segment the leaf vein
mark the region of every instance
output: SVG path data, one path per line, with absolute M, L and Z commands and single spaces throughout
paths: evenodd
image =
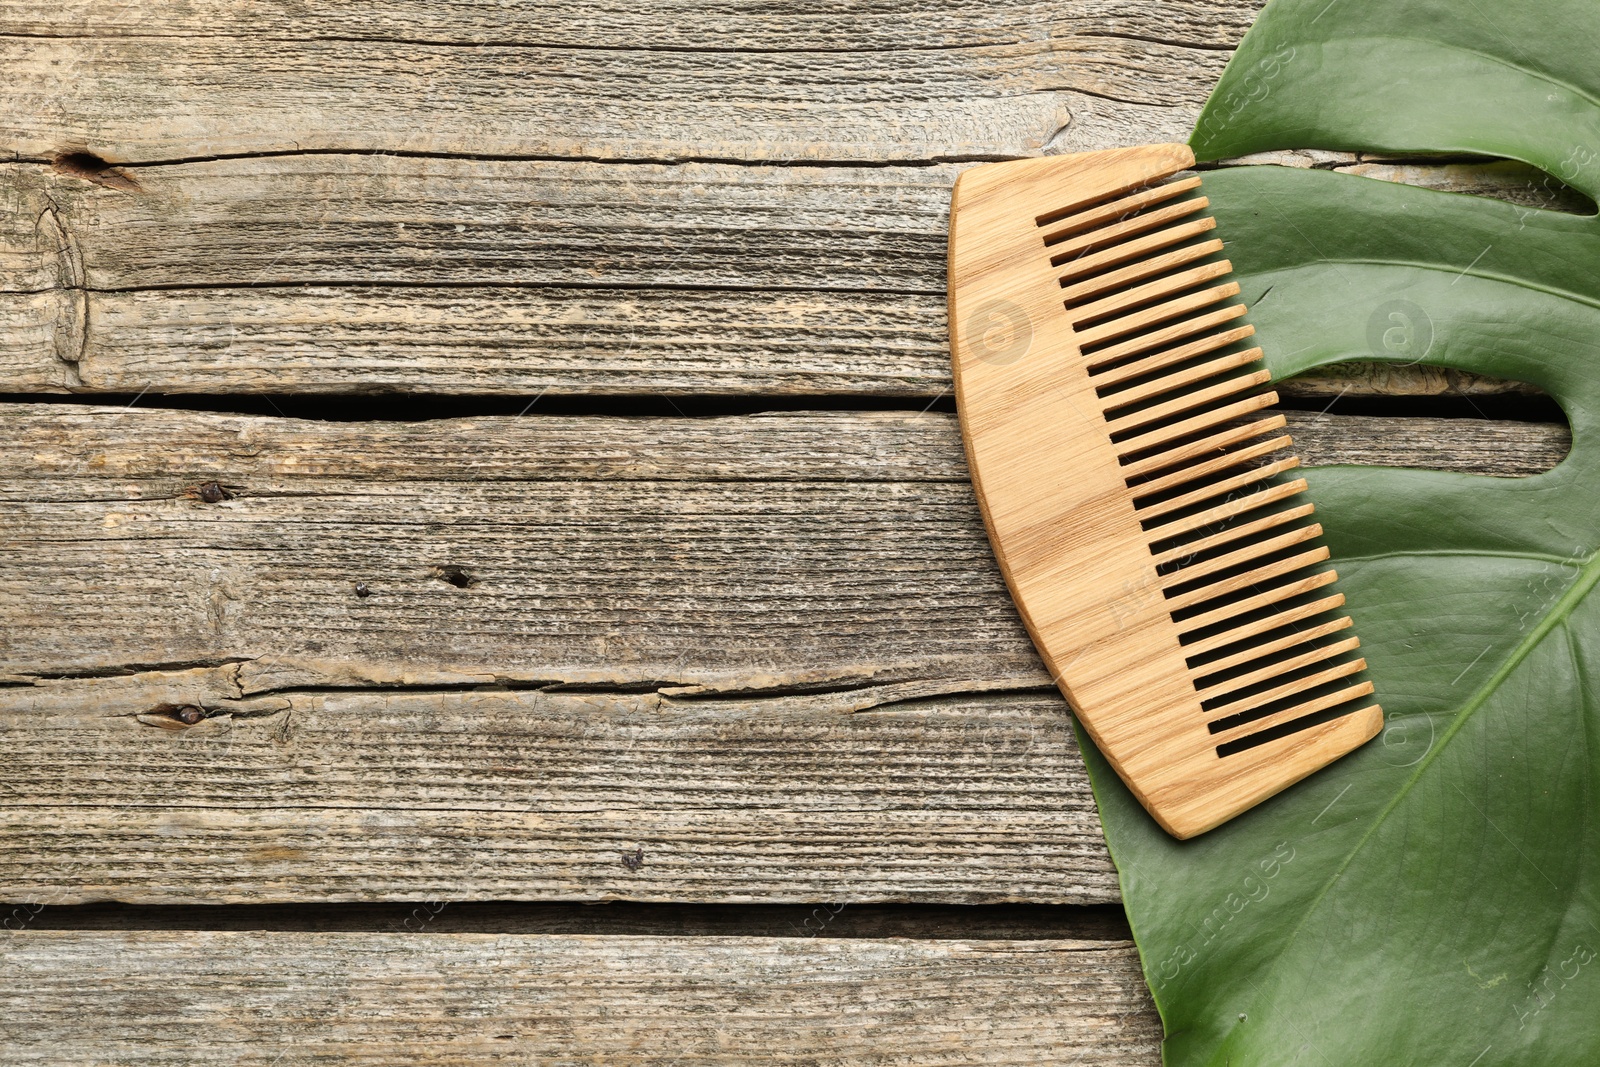
M 1380 811 L 1306 907 L 1290 932 L 1281 943 L 1285 949 L 1296 940 L 1312 913 L 1316 911 L 1360 852 L 1414 787 L 1422 775 L 1476 711 L 1488 700 L 1542 641 L 1565 620 L 1600 579 L 1600 550 L 1586 557 L 1574 582 L 1527 637 L 1511 650 L 1506 659 L 1490 678 L 1471 695 L 1454 717 L 1434 748 L 1419 761 L 1416 768 Z M 1284 958 L 1285 952 L 1279 951 L 1267 969 L 1268 974 Z

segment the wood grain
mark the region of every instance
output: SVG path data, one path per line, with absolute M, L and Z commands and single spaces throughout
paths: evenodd
M 0 472 L 8 556 L 0 589 L 14 623 L 0 627 L 0 672 L 74 673 L 143 665 L 250 660 L 246 689 L 292 684 L 549 682 L 620 685 L 664 681 L 715 686 L 817 686 L 934 678 L 1039 678 L 980 529 L 951 417 L 902 414 L 675 420 L 540 417 L 342 425 L 135 409 L 15 409 Z M 198 488 L 215 481 L 233 498 L 207 504 Z M 272 681 L 254 680 L 270 657 Z M 71 617 L 71 628 L 37 623 Z
M 2 688 L 0 710 L 13 753 L 0 768 L 0 900 L 176 902 L 473 899 L 1111 901 L 1117 890 L 1066 721 L 992 562 L 950 415 L 803 414 L 692 420 L 544 417 L 339 424 L 155 410 L 8 405 L 0 474 Z M 1508 473 L 1559 454 L 1565 442 L 1551 426 L 1499 422 L 1291 418 L 1307 460 L 1407 460 L 1422 446 L 1458 465 Z M 207 503 L 201 490 L 214 482 L 233 498 Z
M 141 188 L 137 194 L 34 163 L 0 168 L 0 392 L 426 393 L 552 396 L 581 394 L 866 395 L 934 399 L 950 390 L 943 276 L 949 189 L 964 165 L 800 167 L 397 158 L 346 154 L 241 159 L 127 169 Z M 1436 368 L 1340 368 L 1286 384 L 1287 395 L 1488 393 L 1507 388 Z M 1389 166 L 1389 176 L 1565 207 L 1574 206 L 1518 170 Z
M 141 168 L 137 196 L 34 165 L 2 168 L 17 207 L 0 220 L 0 289 L 22 295 L 0 299 L 6 315 L 5 389 L 77 388 L 110 391 L 399 391 L 518 394 L 604 392 L 854 392 L 934 396 L 949 384 L 943 346 L 942 226 L 955 167 L 804 169 L 703 164 L 662 166 L 305 156 Z
M 309 684 L 666 683 L 738 690 L 936 680 L 992 687 L 1044 681 L 984 538 L 953 417 L 936 413 L 781 414 L 711 419 L 508 417 L 404 423 L 324 423 L 175 411 L 18 405 L 3 407 L 12 446 L 0 453 L 5 562 L 1 575 L 0 673 L 78 674 L 145 666 L 245 661 L 245 690 Z M 1413 462 L 1418 448 L 1502 474 L 1548 466 L 1565 448 L 1559 429 L 1539 424 L 1364 420 L 1329 419 L 1292 430 L 1308 463 L 1336 461 L 1357 446 L 1366 461 Z M 214 482 L 225 498 L 207 503 L 200 488 Z M 269 657 L 273 679 L 256 681 Z
M 324 150 L 600 159 L 919 160 L 1031 154 L 1058 140 L 1185 132 L 1259 1 L 1146 2 L 1131 16 L 1089 0 L 1065 4 L 873 3 L 854 11 L 819 10 L 792 20 L 769 5 L 735 4 L 720 18 L 684 3 L 530 5 L 407 3 L 368 14 L 326 3 L 296 4 L 266 18 L 239 0 L 177 6 L 154 0 L 57 6 L 29 0 L 0 8 L 0 57 L 10 74 L 0 94 L 5 155 L 37 159 L 83 147 L 119 162 Z
M 927 696 L 935 687 L 866 687 L 838 693 L 708 700 L 654 693 L 383 689 L 321 692 L 294 688 L 243 698 L 238 666 L 0 688 L 0 720 L 15 748 L 0 773 L 0 899 L 65 904 L 111 899 L 145 904 L 418 900 L 867 901 L 1103 903 L 1117 899 L 1116 884 L 1064 705 L 1053 693 Z M 186 727 L 173 709 L 200 708 L 206 717 Z
M 784 938 L 610 938 L 471 935 L 27 932 L 5 935 L 8 981 L 0 999 L 0 1030 L 9 1063 L 223 1064 L 292 1067 L 310 1063 L 511 1064 L 744 1064 L 755 1060 L 822 1061 L 839 1065 L 1092 1063 L 1109 1067 L 1152 1067 L 1159 1062 L 1159 1033 L 1131 944 L 1064 941 L 885 941 Z
M 176 38 L 222 36 L 282 40 L 316 37 L 379 42 L 427 41 L 464 46 L 501 45 L 729 52 L 885 51 L 976 48 L 1030 41 L 1121 35 L 1127 39 L 1150 38 L 1197 49 L 1230 50 L 1251 22 L 1260 4 L 1149 0 L 1113 9 L 1093 2 L 1051 3 L 1038 0 L 864 0 L 845 6 L 777 6 L 766 0 L 725 0 L 712 13 L 695 0 L 529 0 L 511 6 L 495 0 L 400 0 L 374 8 L 354 8 L 337 0 L 299 0 L 268 8 L 233 0 L 190 0 L 178 5 L 135 0 L 0 0 L 0 19 L 17 35 Z

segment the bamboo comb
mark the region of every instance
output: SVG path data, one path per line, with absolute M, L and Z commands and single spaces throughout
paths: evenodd
M 985 165 L 963 173 L 953 195 L 949 268 L 950 327 L 959 412 L 972 477 L 993 546 L 1018 608 L 1046 664 L 1097 746 L 1161 827 L 1180 839 L 1206 832 L 1361 745 L 1383 725 L 1342 606 L 1310 504 L 1297 499 L 1307 483 L 1283 475 L 1296 465 L 1281 415 L 1260 415 L 1276 402 L 1257 348 L 1242 348 L 1253 327 L 1237 322 L 1245 312 L 1195 177 L 1174 178 L 1195 161 L 1183 145 L 1161 145 Z

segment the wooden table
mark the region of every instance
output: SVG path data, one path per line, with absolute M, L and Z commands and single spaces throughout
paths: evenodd
M 409 0 L 371 7 L 320 0 L 0 0 L 0 204 L 0 531 L 0 722 L 0 898 L 9 901 L 0 1033 L 5 1063 L 500 1063 L 1157 1064 L 1160 1026 L 1144 986 L 1063 702 L 1048 685 L 994 566 L 966 478 L 949 390 L 943 308 L 944 218 L 950 183 L 971 162 L 1184 137 L 1256 0 L 711 4 L 678 0 Z M 1418 463 L 1508 473 L 1549 466 L 1566 448 L 1559 424 L 1402 418 L 1456 401 L 1349 401 L 1372 393 L 1470 393 L 1487 415 L 1522 411 L 1494 386 L 1418 370 L 1325 377 L 1296 387 L 1292 425 L 1307 460 Z M 1292 159 L 1538 201 L 1550 192 L 1503 168 L 1408 168 L 1322 153 Z

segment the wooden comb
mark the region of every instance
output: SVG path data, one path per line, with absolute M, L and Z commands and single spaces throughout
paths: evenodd
M 1257 348 L 1243 349 L 1242 305 L 1196 177 L 1174 178 L 1195 161 L 1185 145 L 1158 145 L 984 165 L 961 175 L 953 197 L 949 268 L 949 317 L 959 412 L 972 477 L 993 546 L 1018 608 L 1043 658 L 1089 735 L 1152 816 L 1172 835 L 1185 839 L 1217 826 L 1374 737 L 1383 723 L 1349 627 L 1310 505 L 1297 499 L 1307 483 L 1282 477 L 1294 465 L 1283 416 L 1259 414 L 1276 402 Z

